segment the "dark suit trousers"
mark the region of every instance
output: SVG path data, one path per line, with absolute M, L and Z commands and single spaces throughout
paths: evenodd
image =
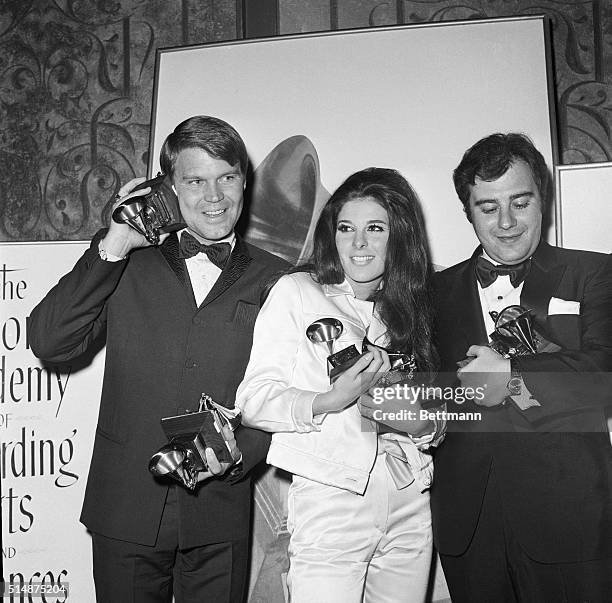
M 489 478 L 475 533 L 466 552 L 459 556 L 440 555 L 443 568 L 453 603 L 607 603 L 612 600 L 612 558 L 576 563 L 556 563 L 548 564 L 535 561 L 528 557 L 515 538 L 503 510 L 503 501 L 500 496 L 493 467 Z
M 93 533 L 93 568 L 97 603 L 171 603 L 173 594 L 177 603 L 244 603 L 247 575 L 248 551 L 248 538 L 238 541 L 212 544 L 181 550 L 178 542 L 179 518 L 176 487 L 170 487 L 156 543 L 152 547 L 109 538 Z

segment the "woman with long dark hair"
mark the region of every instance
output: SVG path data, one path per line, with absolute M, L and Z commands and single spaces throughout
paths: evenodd
M 384 386 L 406 376 L 406 372 L 432 373 L 435 368 L 429 281 L 431 270 L 425 228 L 417 196 L 407 181 L 394 169 L 369 168 L 351 175 L 329 199 L 316 224 L 311 263 L 281 277 L 272 289 L 257 318 L 250 361 L 235 404 L 242 409 L 244 424 L 273 432 L 268 462 L 293 474 L 288 503 L 288 528 L 291 534 L 288 584 L 293 602 L 424 601 L 432 549 L 428 488 L 432 479 L 432 461 L 426 449 L 440 440 L 440 425 L 418 416 L 394 423 L 370 410 L 386 398 Z M 354 345 L 362 354 L 328 375 L 330 345 L 335 353 Z M 412 400 L 406 400 L 406 410 L 419 410 Z M 400 359 L 404 372 L 391 371 Z

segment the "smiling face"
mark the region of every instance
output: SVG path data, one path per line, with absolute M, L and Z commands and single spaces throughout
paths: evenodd
M 227 237 L 233 230 L 242 210 L 245 179 L 238 165 L 232 166 L 223 160 L 214 158 L 200 148 L 186 148 L 178 154 L 174 168 L 173 180 L 183 218 L 190 232 L 203 243 L 209 244 Z
M 517 160 L 498 180 L 486 181 L 476 178 L 475 183 L 472 187 L 469 202 L 473 225 L 476 234 L 487 254 L 494 260 L 500 263 L 509 265 L 516 264 L 530 257 L 540 243 L 542 216 L 542 201 L 530 168 L 523 160 Z
M 366 300 L 376 290 L 384 275 L 387 244 L 389 236 L 389 221 L 387 212 L 373 197 L 362 197 L 345 202 L 338 215 L 335 238 L 336 246 L 340 260 L 345 276 L 352 286 L 357 298 Z

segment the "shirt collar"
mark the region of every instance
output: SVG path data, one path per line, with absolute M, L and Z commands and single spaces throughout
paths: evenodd
M 349 305 L 360 319 L 366 331 L 368 338 L 371 342 L 386 347 L 386 328 L 378 316 L 373 301 L 365 300 L 361 300 L 356 298 L 352 287 L 348 280 L 344 279 L 340 284 L 324 284 L 322 287 L 324 295 L 328 297 L 336 297 L 345 296 L 348 300 Z M 382 288 L 382 281 L 378 288 Z
M 352 287 L 347 279 L 343 279 L 342 283 L 336 284 L 323 284 L 323 290 L 324 294 L 329 297 L 344 295 L 355 297 Z
M 484 247 L 481 254 L 481 256 L 487 260 L 492 264 L 496 266 L 501 265 L 500 263 L 492 259 L 484 249 Z
M 352 297 L 356 299 L 354 291 L 349 281 L 345 278 L 341 283 L 337 284 L 323 284 L 323 290 L 324 294 L 329 297 L 343 295 L 347 295 Z M 383 281 L 381 281 L 378 286 L 377 291 L 382 289 L 383 285 Z M 359 300 L 362 301 L 369 301 L 367 300 Z M 373 303 L 372 301 L 367 303 Z
M 495 266 L 499 266 L 504 265 L 499 262 L 495 260 L 493 260 L 483 248 L 481 253 L 480 255 L 490 262 L 492 264 Z M 535 253 L 530 256 L 526 260 L 522 260 L 525 262 L 532 258 Z

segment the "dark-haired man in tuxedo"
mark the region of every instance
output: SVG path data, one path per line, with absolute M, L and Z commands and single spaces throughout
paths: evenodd
M 466 152 L 454 173 L 455 188 L 481 244 L 471 258 L 436 275 L 438 346 L 444 371 L 456 373 L 463 386 L 479 388 L 473 400 L 452 410 L 481 411 L 483 419 L 452 424 L 435 457 L 436 478 L 432 494 L 434 533 L 453 603 L 552 602 L 602 602 L 612 600 L 612 451 L 604 413 L 611 400 L 612 338 L 612 256 L 552 247 L 541 240 L 542 218 L 552 194 L 549 172 L 543 158 L 527 137 L 519 134 L 493 134 L 479 141 Z M 489 346 L 495 318 L 504 308 L 515 305 L 531 311 L 538 340 L 537 352 L 508 359 Z
M 150 456 L 166 442 L 159 419 L 196 409 L 202 392 L 231 408 L 249 358 L 254 322 L 260 307 L 262 290 L 274 273 L 286 266 L 284 261 L 244 242 L 233 230 L 242 210 L 248 158 L 244 143 L 234 128 L 218 118 L 197 116 L 180 123 L 164 142 L 160 158 L 161 169 L 171 178 L 186 228 L 167 236 L 159 246 L 151 246 L 143 236 L 125 224 L 111 222 L 110 229 L 101 231 L 70 273 L 64 276 L 32 313 L 30 325 L 31 347 L 39 357 L 52 361 L 68 361 L 82 354 L 101 333 L 106 335 L 106 364 L 98 424 L 81 521 L 92 531 L 94 576 L 98 602 L 171 602 L 206 601 L 241 603 L 245 594 L 251 499 L 250 469 L 266 456 L 270 438 L 261 431 L 239 427 L 234 438 L 241 454 L 237 466 L 219 462 L 210 448 L 206 450 L 209 470 L 198 475 L 201 483 L 194 492 L 153 476 L 148 469 Z M 145 179 L 140 177 L 124 185 L 117 195 L 119 203 L 150 190 L 131 191 Z

